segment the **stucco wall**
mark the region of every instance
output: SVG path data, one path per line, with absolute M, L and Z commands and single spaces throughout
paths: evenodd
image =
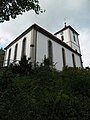
M 70 36 L 69 29 L 67 29 L 63 31 L 55 35 L 55 36 L 61 40 L 61 38 L 62 34 L 64 37 L 64 41 L 62 41 L 68 44 L 70 43 L 68 43 L 70 40 Z
M 70 29 L 71 43 L 72 41 L 71 45 L 72 43 L 72 47 L 75 51 L 76 49 L 78 53 L 81 53 L 80 48 L 78 35 L 76 33 L 75 36 L 75 42 L 74 40 L 73 33 Z
M 63 34 L 64 38 L 64 41 L 62 42 L 64 42 L 68 45 L 75 50 L 77 50 L 77 52 L 81 54 L 79 42 L 78 36 L 74 31 L 75 35 L 74 33 L 75 37 L 75 41 L 74 42 L 73 31 L 72 30 L 68 28 L 69 29 L 64 30 L 64 31 L 57 34 L 56 33 L 56 37 L 58 37 L 61 41 L 61 37 Z
M 34 29 L 33 29 L 25 35 L 19 40 L 6 50 L 5 55 L 6 53 L 5 57 L 5 61 L 4 66 L 6 66 L 6 63 L 8 59 L 8 55 L 10 48 L 11 50 L 10 62 L 13 62 L 15 51 L 15 45 L 18 44 L 17 54 L 18 52 L 16 60 L 21 60 L 22 46 L 23 39 L 26 38 L 26 54 L 27 58 L 30 57 L 31 57 L 31 62 L 37 62 L 42 63 L 44 59 L 44 57 L 45 55 L 48 59 L 48 41 L 50 40 L 52 43 L 52 48 L 53 58 L 53 62 L 55 65 L 56 69 L 61 70 L 62 70 L 63 66 L 62 50 L 63 47 L 65 51 L 65 55 L 66 65 L 70 67 L 73 67 L 72 56 L 73 53 L 75 57 L 76 68 L 77 67 L 81 67 L 81 63 L 80 56 L 77 54 L 68 49 L 54 41 L 48 37 L 43 34 L 39 32 Z M 68 33 L 69 33 L 69 31 L 65 32 Z M 67 36 L 67 35 L 66 33 L 66 38 Z M 33 45 L 33 47 L 30 46 Z
M 11 46 L 6 50 L 5 55 L 4 62 L 4 66 L 8 65 L 7 64 L 9 51 L 11 48 L 10 62 L 12 63 L 14 59 L 15 49 L 15 45 L 18 44 L 17 55 L 16 61 L 17 59 L 17 61 L 21 60 L 22 48 L 22 43 L 24 38 L 26 38 L 26 54 L 27 58 L 30 57 L 30 46 L 32 38 L 32 31 L 29 32 L 29 33 L 24 36 Z
M 36 61 L 41 63 L 42 61 L 43 63 L 44 57 L 44 56 L 48 57 L 48 48 L 47 43 L 48 45 L 47 41 L 50 40 L 49 38 L 39 32 L 37 32 L 37 47 L 36 52 L 37 50 L 36 55 Z
M 72 56 L 73 53 L 75 57 L 76 68 L 77 67 L 81 67 L 81 65 L 80 56 L 74 53 L 68 49 L 59 44 L 48 37 L 47 37 L 39 32 L 37 32 L 37 50 L 36 57 L 36 61 L 41 63 L 43 61 L 45 54 L 47 58 L 48 56 L 48 41 L 50 40 L 52 42 L 53 54 L 53 60 L 54 64 L 56 64 L 55 66 L 58 70 L 62 70 L 63 66 L 62 53 L 62 49 L 63 47 L 65 51 L 66 65 L 70 67 L 73 67 Z

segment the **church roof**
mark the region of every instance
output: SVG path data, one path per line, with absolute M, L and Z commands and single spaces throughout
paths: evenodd
M 55 33 L 53 34 L 55 35 L 69 28 L 70 29 L 78 35 L 79 35 L 79 33 L 69 25 L 70 26 L 67 26 Z
M 70 50 L 79 55 L 82 55 L 80 54 L 76 51 L 74 50 L 70 47 L 64 42 L 63 42 L 58 38 L 54 35 L 49 32 L 38 25 L 36 24 L 34 24 L 31 26 L 25 31 L 20 35 L 13 41 L 7 46 L 4 48 L 6 50 L 7 49 L 21 38 L 24 36 L 33 29 L 34 29 L 45 35 L 54 41 L 63 46 Z M 74 30 L 72 27 L 70 28 Z M 66 28 L 62 29 L 63 30 Z M 69 25 L 68 27 L 70 27 Z

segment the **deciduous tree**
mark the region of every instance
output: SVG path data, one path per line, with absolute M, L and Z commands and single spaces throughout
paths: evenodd
M 15 19 L 17 15 L 19 15 L 27 11 L 34 10 L 36 14 L 40 14 L 38 13 L 43 11 L 41 9 L 39 3 L 39 1 L 37 0 L 0 0 L 0 22 L 9 21 L 11 17 L 12 18 Z

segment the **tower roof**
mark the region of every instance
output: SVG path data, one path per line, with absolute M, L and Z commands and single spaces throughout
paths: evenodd
M 70 29 L 78 35 L 80 34 L 73 28 L 69 25 L 70 26 L 66 26 L 62 29 L 55 33 L 53 34 L 55 35 L 63 31 L 64 31 L 69 28 Z

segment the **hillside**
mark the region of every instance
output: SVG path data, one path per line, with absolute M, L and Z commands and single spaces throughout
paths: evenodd
M 56 71 L 55 69 L 51 69 L 47 67 L 41 67 L 43 66 L 39 67 L 36 67 L 36 69 L 32 70 L 28 73 L 13 73 L 12 69 L 4 68 L 3 67 L 0 71 L 0 120 L 89 120 L 90 118 L 90 71 L 88 70 L 81 69 L 77 68 L 67 68 L 67 67 L 61 72 Z

